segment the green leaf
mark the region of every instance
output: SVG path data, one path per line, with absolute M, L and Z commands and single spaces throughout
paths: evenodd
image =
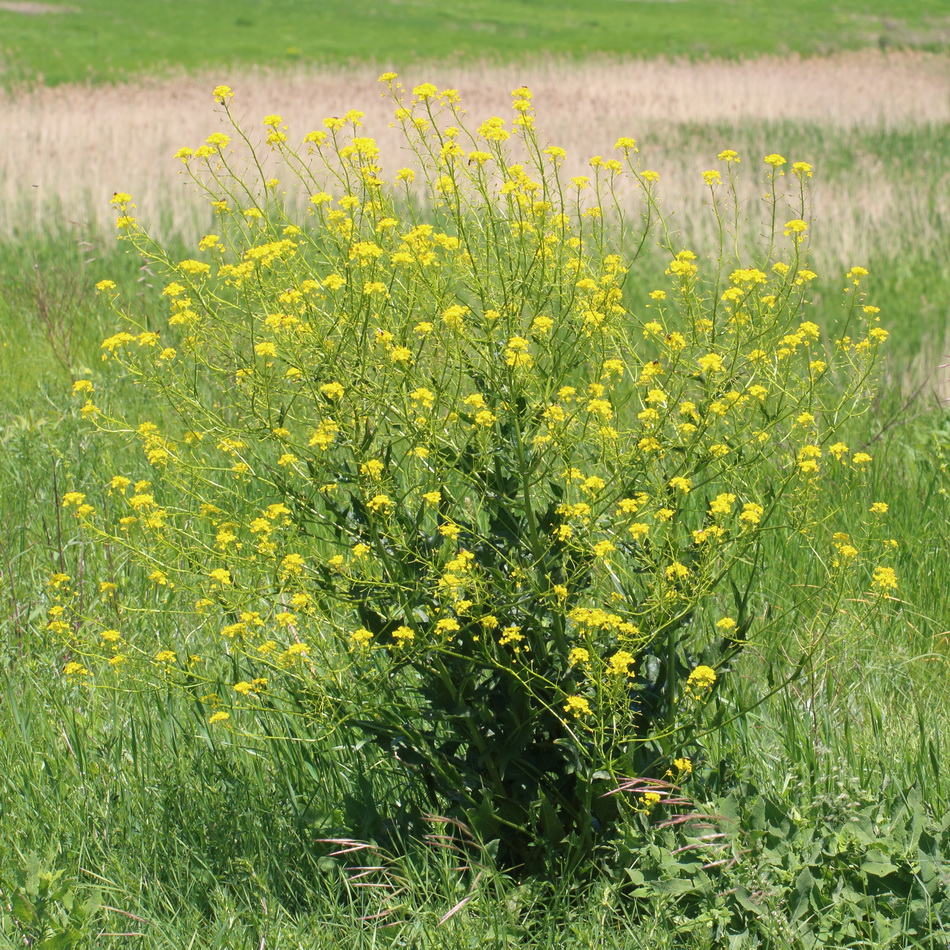
M 682 879 L 671 879 L 673 880 L 658 881 L 653 886 L 653 892 L 657 894 L 668 896 L 676 896 L 688 893 L 693 891 L 697 888 L 691 881 Z
M 79 936 L 68 931 L 64 931 L 60 933 L 52 935 L 40 941 L 36 946 L 36 950 L 68 950 L 69 947 L 76 945 Z
M 752 900 L 747 889 L 740 886 L 734 892 L 734 896 L 737 902 L 746 910 L 757 916 L 761 916 L 764 909 Z
M 38 916 L 35 907 L 22 891 L 17 891 L 13 896 L 11 902 L 11 910 L 15 918 L 22 923 L 28 925 L 35 925 L 38 921 Z
M 861 870 L 866 873 L 874 876 L 883 878 L 890 874 L 898 871 L 899 869 L 883 856 L 878 856 L 873 852 L 867 856 L 861 866 Z

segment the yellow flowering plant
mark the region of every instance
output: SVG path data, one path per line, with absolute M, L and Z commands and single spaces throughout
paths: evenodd
M 179 641 L 156 643 L 111 629 L 145 605 L 124 604 L 114 584 L 95 613 L 70 626 L 83 670 L 208 692 L 209 723 L 220 729 L 250 728 L 255 709 L 292 700 L 320 730 L 338 730 L 350 745 L 368 737 L 408 770 L 430 810 L 462 818 L 484 840 L 498 839 L 504 864 L 532 869 L 561 853 L 587 854 L 638 804 L 612 792 L 630 776 L 684 775 L 714 697 L 738 652 L 776 628 L 803 630 L 802 650 L 812 648 L 848 591 L 869 578 L 832 537 L 837 499 L 825 486 L 857 482 L 871 457 L 853 452 L 837 432 L 863 405 L 884 332 L 861 304 L 861 267 L 850 272 L 842 337 L 828 342 L 808 313 L 806 176 L 796 174 L 791 196 L 780 192 L 778 156 L 770 156 L 763 246 L 739 250 L 735 153 L 724 151 L 722 173 L 706 174 L 723 241 L 715 254 L 704 256 L 678 245 L 659 204 L 657 173 L 640 170 L 633 139 L 620 139 L 616 157 L 591 160 L 591 176 L 562 177 L 563 149 L 541 143 L 528 89 L 515 89 L 512 116 L 467 125 L 456 93 L 426 84 L 407 94 L 389 73 L 383 80 L 416 165 L 387 176 L 356 111 L 326 121 L 295 148 L 279 115 L 264 118 L 266 144 L 310 201 L 299 214 L 265 176 L 253 181 L 219 134 L 177 156 L 211 202 L 216 226 L 187 260 L 175 260 L 136 222 L 130 195 L 116 195 L 120 233 L 166 280 L 167 314 L 142 318 L 103 280 L 121 324 L 101 348 L 155 398 L 152 419 L 129 419 L 90 388 L 77 393 L 93 425 L 138 440 L 152 476 L 142 483 L 118 474 L 96 508 L 91 486 L 62 498 L 89 531 L 149 579 L 157 609 L 181 611 Z M 821 569 L 806 587 L 763 591 L 762 564 L 792 543 L 812 546 Z M 666 257 L 666 281 L 643 299 L 630 299 L 624 279 L 652 241 Z M 874 563 L 874 588 L 885 595 L 897 582 L 887 563 Z M 214 96 L 230 121 L 233 96 L 220 86 Z

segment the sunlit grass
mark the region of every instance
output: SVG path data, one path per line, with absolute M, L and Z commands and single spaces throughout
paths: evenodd
M 108 0 L 60 0 L 44 3 L 0 2 L 0 83 L 40 80 L 49 83 L 124 80 L 141 73 L 170 69 L 255 65 L 280 66 L 374 62 L 382 68 L 401 68 L 422 61 L 462 62 L 487 58 L 503 63 L 553 55 L 581 58 L 600 53 L 624 56 L 737 57 L 765 54 L 824 54 L 837 49 L 870 47 L 945 50 L 950 30 L 950 12 L 943 0 L 894 3 L 889 0 L 799 0 L 793 13 L 757 0 L 648 2 L 637 0 L 592 0 L 582 6 L 562 0 L 547 0 L 542 6 L 525 0 L 467 0 L 450 5 L 424 0 L 412 2 L 324 0 L 318 5 L 279 0 L 235 4 L 219 0 L 129 4 Z

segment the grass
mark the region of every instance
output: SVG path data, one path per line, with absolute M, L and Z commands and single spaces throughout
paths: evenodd
M 808 54 L 870 45 L 945 50 L 950 28 L 950 7 L 945 0 L 896 3 L 891 0 L 801 0 L 791 17 L 785 9 L 756 0 L 656 2 L 636 0 L 594 0 L 581 6 L 559 0 L 469 0 L 451 5 L 424 0 L 407 3 L 367 0 L 351 3 L 329 0 L 313 6 L 286 0 L 248 2 L 165 0 L 161 3 L 116 4 L 113 0 L 83 0 L 79 3 L 0 4 L 3 78 L 7 83 L 38 80 L 47 84 L 126 79 L 133 75 L 169 68 L 201 69 L 252 65 L 282 66 L 303 63 L 371 62 L 401 68 L 420 61 L 453 61 L 485 57 L 514 63 L 534 54 L 581 58 L 598 53 L 631 56 L 735 57 L 794 52 Z
M 682 208 L 684 239 L 702 249 L 709 235 L 687 233 L 704 200 L 693 184 L 719 147 L 736 147 L 749 178 L 759 170 L 754 157 L 773 150 L 816 164 L 816 242 L 822 273 L 813 291 L 825 322 L 833 325 L 842 264 L 863 263 L 892 341 L 887 386 L 853 436 L 875 456 L 867 496 L 853 498 L 847 517 L 859 522 L 870 499 L 886 502 L 899 553 L 900 603 L 833 638 L 790 688 L 762 699 L 762 678 L 783 673 L 782 641 L 765 644 L 737 668 L 723 706 L 759 699 L 755 710 L 712 735 L 692 792 L 727 827 L 738 862 L 718 872 L 685 862 L 697 843 L 684 829 L 655 830 L 624 876 L 583 883 L 515 882 L 493 869 L 490 852 L 467 855 L 487 868 L 479 878 L 428 837 L 437 827 L 394 833 L 407 793 L 402 770 L 388 753 L 359 755 L 313 735 L 301 718 L 271 714 L 259 727 L 283 741 L 209 731 L 205 708 L 187 696 L 87 689 L 63 680 L 64 648 L 44 630 L 48 576 L 55 570 L 94 577 L 107 553 L 85 544 L 58 515 L 63 485 L 97 482 L 143 465 L 134 446 L 92 438 L 69 405 L 70 382 L 93 371 L 145 414 L 143 393 L 99 363 L 99 341 L 112 331 L 111 318 L 89 285 L 108 275 L 152 313 L 162 305 L 151 275 L 117 249 L 103 224 L 111 191 L 131 189 L 168 234 L 200 231 L 168 153 L 214 129 L 207 80 L 149 80 L 109 90 L 41 89 L 9 98 L 0 111 L 0 190 L 7 210 L 0 226 L 0 830 L 0 947 L 46 946 L 183 948 L 486 947 L 550 948 L 948 947 L 946 900 L 950 886 L 950 785 L 947 774 L 950 548 L 950 418 L 938 399 L 950 396 L 947 368 L 950 281 L 940 253 L 948 242 L 946 57 L 862 54 L 805 63 L 695 64 L 590 62 L 535 68 L 541 123 L 579 158 L 609 149 L 618 134 L 636 134 L 644 163 L 662 172 L 665 203 Z M 298 129 L 336 110 L 367 102 L 367 121 L 383 126 L 369 72 L 330 73 L 296 67 L 275 76 L 244 71 L 243 106 L 252 117 L 282 108 Z M 291 41 L 267 33 L 266 7 L 255 5 L 256 26 L 220 29 L 221 54 L 150 44 L 148 57 L 117 38 L 128 25 L 101 17 L 97 79 L 167 63 L 281 62 Z M 668 51 L 698 53 L 678 18 L 744 14 L 741 6 L 684 3 L 589 5 L 571 16 L 604 20 L 589 42 L 610 52 L 625 36 L 613 18 L 656 17 L 670 37 Z M 78 13 L 34 17 L 0 12 L 0 32 L 21 77 L 37 68 L 29 37 L 51 29 L 57 38 L 107 9 L 90 2 Z M 876 31 L 874 17 L 896 9 L 838 4 L 834 17 L 815 27 L 822 7 L 804 4 L 784 41 L 819 49 L 833 29 Z M 457 70 L 475 116 L 504 109 L 514 75 L 475 65 Z M 768 13 L 756 29 L 714 24 L 703 42 L 730 55 L 780 48 Z M 445 53 L 449 18 L 418 5 L 399 8 L 407 34 L 388 33 L 407 57 L 414 15 L 419 17 L 420 49 Z M 92 40 L 79 35 L 62 41 L 59 80 L 75 79 Z M 376 851 L 339 856 L 322 840 L 347 835 L 376 840 Z M 385 59 L 383 15 L 365 33 L 363 54 Z M 477 15 L 527 20 L 535 7 L 484 4 Z M 902 31 L 946 15 L 946 4 L 916 5 Z M 733 892 L 751 905 L 742 928 L 723 923 Z M 343 33 L 303 57 L 349 56 Z M 562 26 L 550 16 L 537 48 L 580 50 L 553 40 Z M 585 115 L 556 103 L 559 83 L 584 107 Z M 25 167 L 42 175 L 43 195 L 22 186 Z M 476 55 L 481 37 L 455 31 L 461 49 Z M 631 278 L 634 292 L 652 286 L 651 265 Z M 24 897 L 41 910 L 37 921 L 17 919 Z M 188 7 L 195 34 L 210 5 Z M 644 29 L 643 51 L 656 51 L 659 41 Z M 646 896 L 638 895 L 633 871 L 647 876 Z M 237 55 L 230 31 L 250 37 Z M 231 4 L 229 25 L 244 14 Z
M 313 735 L 293 716 L 263 721 L 261 731 L 286 738 L 279 743 L 209 732 L 204 706 L 172 693 L 159 702 L 135 691 L 91 691 L 64 681 L 60 672 L 69 655 L 43 630 L 47 578 L 54 569 L 95 577 L 106 554 L 83 542 L 59 516 L 57 500 L 65 484 L 90 484 L 142 465 L 133 449 L 95 439 L 67 406 L 70 381 L 94 365 L 111 321 L 95 297 L 69 292 L 71 279 L 108 272 L 128 290 L 138 289 L 143 309 L 159 307 L 158 293 L 116 249 L 36 236 L 3 256 L 0 356 L 8 385 L 0 395 L 0 483 L 4 500 L 0 547 L 0 791 L 5 802 L 0 891 L 14 893 L 33 862 L 100 907 L 87 922 L 68 915 L 65 897 L 49 902 L 52 931 L 71 918 L 88 945 L 215 948 L 377 946 L 447 947 L 717 947 L 727 936 L 714 925 L 722 904 L 712 893 L 697 906 L 658 888 L 653 898 L 631 902 L 620 883 L 608 880 L 556 892 L 543 884 L 517 885 L 493 871 L 474 883 L 423 837 L 408 841 L 390 837 L 406 788 L 391 756 L 358 760 Z M 912 827 L 936 829 L 950 809 L 942 736 L 950 729 L 950 706 L 944 698 L 948 656 L 946 600 L 950 426 L 945 413 L 916 404 L 917 420 L 887 427 L 899 401 L 887 394 L 858 436 L 877 456 L 868 497 L 889 502 L 893 534 L 901 546 L 902 608 L 832 642 L 807 675 L 710 739 L 707 771 L 695 793 L 737 818 L 740 848 L 752 849 L 729 884 L 761 885 L 755 931 L 767 946 L 804 948 L 828 910 L 791 919 L 788 892 L 775 884 L 775 866 L 800 876 L 816 834 L 828 849 L 849 829 L 871 821 L 878 848 L 909 853 Z M 867 922 L 850 943 L 836 937 L 816 946 L 861 946 L 864 939 L 895 947 L 942 947 L 942 929 L 915 932 L 910 919 L 888 944 Z M 731 703 L 757 697 L 765 658 L 781 672 L 780 643 L 737 668 Z M 333 856 L 319 840 L 345 835 L 383 842 L 379 855 Z M 769 801 L 773 822 L 792 822 L 783 851 L 749 808 L 755 801 Z M 108 376 L 100 384 L 125 388 L 122 400 L 148 412 L 137 389 Z M 900 308 L 901 287 L 882 281 L 880 299 L 890 309 Z M 370 888 L 356 888 L 352 878 L 368 863 L 380 866 Z M 855 521 L 865 516 L 863 495 L 848 509 Z M 438 924 L 461 899 L 472 896 L 464 911 Z M 7 938 L 24 930 L 7 916 Z M 684 843 L 659 840 L 660 855 Z M 950 856 L 936 844 L 938 864 Z

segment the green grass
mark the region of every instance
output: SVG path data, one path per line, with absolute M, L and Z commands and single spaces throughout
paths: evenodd
M 515 61 L 534 54 L 581 57 L 596 53 L 629 56 L 733 57 L 786 52 L 813 53 L 872 45 L 945 49 L 950 21 L 948 0 L 920 0 L 914 4 L 892 0 L 802 0 L 791 9 L 758 0 L 683 0 L 677 3 L 646 0 L 595 0 L 582 4 L 553 0 L 469 0 L 451 5 L 429 0 L 398 3 L 391 0 L 323 0 L 319 3 L 300 3 L 293 0 L 213 0 L 116 3 L 112 0 L 83 0 L 74 4 L 59 4 L 75 12 L 30 16 L 0 9 L 0 65 L 5 82 L 41 80 L 49 84 L 90 80 L 119 80 L 135 74 L 173 66 L 193 70 L 253 64 L 277 66 L 303 62 L 375 61 L 381 66 L 403 68 L 423 60 L 451 61 L 484 57 Z
M 736 947 L 944 947 L 949 930 L 926 907 L 942 907 L 950 874 L 950 794 L 942 736 L 950 731 L 947 673 L 950 489 L 950 420 L 918 402 L 914 421 L 887 426 L 901 400 L 889 392 L 853 434 L 876 455 L 867 494 L 855 497 L 846 514 L 856 522 L 864 517 L 868 499 L 888 501 L 905 606 L 840 633 L 794 683 L 712 737 L 691 792 L 705 808 L 724 815 L 740 859 L 733 869 L 704 872 L 683 847 L 687 830 L 651 831 L 653 843 L 630 859 L 651 884 L 636 898 L 624 878 L 553 887 L 542 882 L 517 884 L 491 868 L 490 855 L 474 854 L 490 868 L 478 881 L 422 839 L 428 828 L 397 832 L 407 787 L 397 763 L 385 752 L 357 755 L 313 734 L 297 716 L 272 714 L 258 726 L 280 742 L 208 731 L 206 707 L 185 695 L 93 690 L 67 683 L 60 674 L 69 652 L 45 632 L 46 580 L 52 570 L 100 577 L 107 552 L 86 543 L 60 515 L 57 500 L 67 484 L 95 485 L 116 472 L 143 469 L 136 447 L 93 437 L 70 406 L 69 383 L 94 368 L 98 387 L 122 388 L 121 401 L 148 413 L 143 394 L 98 363 L 98 341 L 112 329 L 107 309 L 80 289 L 107 271 L 147 309 L 160 307 L 157 291 L 140 285 L 137 265 L 114 246 L 37 235 L 0 253 L 0 369 L 8 383 L 0 393 L 0 792 L 5 805 L 0 823 L 0 946 L 20 946 L 29 929 L 10 914 L 12 895 L 28 892 L 30 867 L 59 874 L 44 912 L 51 933 L 76 934 L 74 946 L 171 948 L 356 947 L 718 948 L 731 939 Z M 347 869 L 362 856 L 332 856 L 320 839 L 349 835 L 379 841 L 385 850 L 363 861 L 384 867 L 370 879 L 380 888 L 356 888 Z M 763 656 L 782 674 L 781 641 L 739 663 L 723 709 L 761 697 Z M 898 319 L 912 321 L 915 303 L 882 265 L 875 298 Z M 725 893 L 753 894 L 745 935 L 725 929 Z M 847 877 L 878 856 L 894 869 L 881 893 L 859 894 L 877 879 Z M 850 880 L 855 897 L 833 900 L 837 880 Z M 472 893 L 465 909 L 440 926 L 444 914 Z M 932 866 L 943 884 L 913 883 Z M 819 291 L 830 298 L 838 289 L 831 279 Z M 924 274 L 927 256 L 907 267 Z M 862 916 L 860 900 L 878 909 Z M 86 899 L 99 908 L 82 916 Z
M 73 380 L 93 372 L 133 413 L 150 411 L 142 393 L 99 361 L 99 341 L 114 330 L 110 316 L 89 285 L 107 274 L 150 312 L 162 304 L 135 262 L 101 237 L 29 233 L 0 246 L 0 871 L 0 948 L 28 946 L 218 950 L 272 948 L 622 948 L 632 950 L 859 947 L 946 948 L 950 943 L 950 786 L 945 735 L 950 735 L 950 538 L 950 414 L 930 396 L 906 402 L 907 368 L 922 354 L 934 365 L 946 349 L 950 279 L 939 255 L 949 236 L 946 221 L 935 221 L 935 237 L 922 243 L 912 225 L 874 242 L 868 287 L 892 336 L 888 384 L 852 436 L 875 456 L 866 493 L 851 500 L 846 515 L 856 525 L 871 499 L 888 502 L 903 604 L 838 633 L 787 690 L 763 698 L 763 684 L 783 673 L 781 638 L 743 659 L 721 696 L 724 714 L 757 699 L 755 710 L 710 737 L 691 790 L 701 806 L 723 816 L 736 864 L 706 871 L 681 848 L 689 839 L 686 829 L 651 830 L 623 873 L 592 882 L 515 882 L 492 868 L 491 854 L 472 853 L 488 869 L 480 878 L 423 839 L 429 828 L 398 829 L 408 784 L 391 754 L 351 750 L 314 736 L 298 716 L 270 714 L 258 726 L 281 741 L 208 731 L 206 707 L 182 693 L 93 690 L 63 681 L 66 648 L 45 631 L 48 575 L 55 570 L 96 577 L 109 553 L 85 543 L 63 518 L 57 501 L 66 485 L 100 484 L 116 471 L 145 471 L 137 446 L 92 437 L 67 395 Z M 83 13 L 32 18 L 0 11 L 8 79 L 107 80 L 159 67 L 375 58 L 383 65 L 459 54 L 512 58 L 529 51 L 743 55 L 789 48 L 808 52 L 886 38 L 927 44 L 927 22 L 946 24 L 950 3 L 797 5 L 793 10 L 760 3 L 596 3 L 583 5 L 475 3 L 447 10 L 425 0 L 405 6 L 267 4 L 169 3 L 128 5 L 76 0 Z M 680 130 L 685 140 L 702 133 L 753 154 L 760 146 L 808 156 L 833 178 L 869 151 L 902 162 L 898 174 L 945 176 L 946 127 L 868 139 L 776 124 L 774 128 Z M 334 856 L 322 839 L 346 835 L 374 839 L 385 849 L 361 857 L 383 867 L 361 889 L 348 871 L 361 856 Z M 829 269 L 813 287 L 823 320 L 832 325 L 841 282 Z M 749 902 L 742 926 L 724 923 L 732 899 Z M 17 919 L 25 898 L 41 911 L 39 921 Z M 631 293 L 649 289 L 653 275 L 631 277 Z M 472 900 L 445 924 L 443 916 L 468 895 Z M 768 584 L 783 580 L 777 563 Z

